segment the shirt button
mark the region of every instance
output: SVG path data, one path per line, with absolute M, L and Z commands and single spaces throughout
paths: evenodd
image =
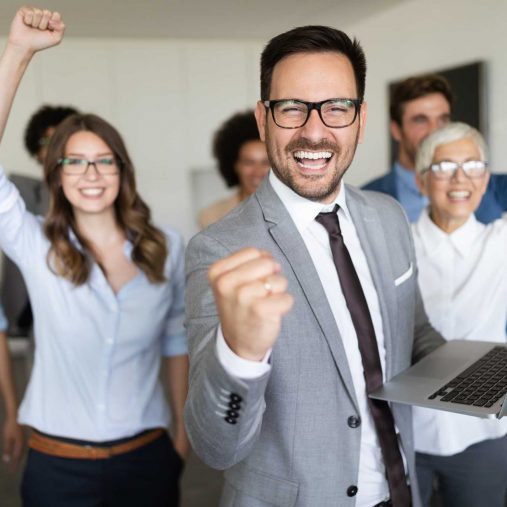
M 352 485 L 347 488 L 347 495 L 350 497 L 352 497 L 356 495 L 358 491 L 358 490 L 357 486 L 353 485 Z
M 361 422 L 361 421 L 360 417 L 354 415 L 349 417 L 348 416 L 347 423 L 350 428 L 356 428 L 360 426 Z

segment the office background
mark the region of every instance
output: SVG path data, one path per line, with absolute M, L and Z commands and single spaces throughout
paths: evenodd
M 195 211 L 224 191 L 213 172 L 214 166 L 210 148 L 212 134 L 219 124 L 233 112 L 254 106 L 259 94 L 259 55 L 268 38 L 294 26 L 313 23 L 334 25 L 359 38 L 366 52 L 368 64 L 367 88 L 368 118 L 366 137 L 346 177 L 347 183 L 360 184 L 389 170 L 388 106 L 388 84 L 409 75 L 480 61 L 485 61 L 485 93 L 492 167 L 497 172 L 507 171 L 507 81 L 505 22 L 507 15 L 507 0 L 287 0 L 186 0 L 151 0 L 144 2 L 133 0 L 50 0 L 34 4 L 62 11 L 67 25 L 66 38 L 61 46 L 36 57 L 21 86 L 0 151 L 0 163 L 9 171 L 39 177 L 40 169 L 24 150 L 22 136 L 28 117 L 43 103 L 73 105 L 84 111 L 95 112 L 112 122 L 123 135 L 136 166 L 141 193 L 151 206 L 157 223 L 175 225 L 188 240 L 197 230 Z M 221 484 L 204 469 L 198 469 L 185 484 L 187 505 L 204 505 L 200 499 L 217 497 Z M 9 24 L 19 4 L 17 0 L 3 0 L 0 4 L 0 45 L 4 44 Z M 4 502 L 7 488 L 15 498 L 17 485 L 8 477 L 0 479 Z M 20 387 L 26 379 L 24 373 L 18 380 Z
M 209 148 L 213 131 L 232 112 L 254 106 L 259 94 L 258 73 L 259 55 L 266 41 L 273 35 L 298 24 L 319 23 L 334 25 L 357 37 L 365 47 L 368 63 L 367 89 L 368 115 L 366 137 L 345 180 L 358 185 L 389 169 L 388 118 L 388 84 L 407 75 L 483 60 L 485 64 L 488 129 L 493 171 L 506 171 L 507 111 L 507 68 L 505 64 L 507 0 L 371 0 L 246 2 L 192 0 L 187 2 L 153 0 L 148 2 L 91 0 L 85 3 L 65 0 L 50 0 L 43 5 L 62 11 L 67 23 L 66 39 L 60 47 L 37 56 L 21 86 L 0 151 L 0 161 L 8 171 L 39 176 L 39 169 L 23 150 L 22 133 L 30 114 L 43 103 L 71 104 L 83 110 L 95 112 L 111 121 L 122 133 L 136 165 L 141 192 L 152 207 L 157 222 L 177 226 L 187 239 L 196 231 L 195 210 L 221 192 L 207 180 L 214 165 Z M 18 4 L 15 0 L 3 0 L 0 7 L 0 44 L 4 44 L 6 31 Z

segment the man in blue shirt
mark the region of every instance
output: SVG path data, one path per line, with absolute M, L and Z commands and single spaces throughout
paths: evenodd
M 390 107 L 390 133 L 399 146 L 398 159 L 389 173 L 371 181 L 362 188 L 382 192 L 390 195 L 398 200 L 405 210 L 410 221 L 415 222 L 427 204 L 427 199 L 420 192 L 415 181 L 415 155 L 422 140 L 434 130 L 448 123 L 451 118 L 453 97 L 449 84 L 443 77 L 431 74 L 406 79 L 395 87 L 392 93 Z M 507 208 L 507 174 L 492 174 L 486 192 L 476 213 L 477 219 L 485 224 L 500 217 Z

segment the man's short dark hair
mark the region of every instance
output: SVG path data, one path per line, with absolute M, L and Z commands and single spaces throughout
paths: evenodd
M 366 59 L 363 51 L 357 39 L 352 40 L 342 31 L 330 27 L 317 25 L 298 27 L 281 34 L 271 39 L 263 51 L 261 57 L 261 100 L 269 100 L 272 75 L 275 65 L 284 58 L 293 54 L 304 53 L 338 52 L 346 56 L 351 63 L 354 71 L 358 97 L 362 102 L 364 98 L 366 71 Z
M 453 101 L 453 95 L 448 81 L 442 76 L 435 74 L 428 74 L 424 75 L 410 77 L 399 83 L 393 87 L 390 99 L 390 118 L 401 126 L 405 103 L 435 93 L 439 93 L 443 95 L 452 109 Z
M 25 130 L 24 139 L 25 146 L 31 156 L 36 156 L 41 146 L 41 141 L 45 134 L 48 128 L 52 127 L 56 128 L 62 121 L 71 115 L 78 113 L 78 111 L 74 108 L 66 106 L 56 106 L 44 105 L 32 115 Z
M 235 169 L 241 147 L 246 143 L 250 141 L 260 141 L 260 138 L 255 117 L 253 110 L 248 110 L 244 112 L 237 113 L 225 121 L 214 135 L 213 146 L 213 155 L 217 160 L 219 170 L 229 188 L 241 184 Z

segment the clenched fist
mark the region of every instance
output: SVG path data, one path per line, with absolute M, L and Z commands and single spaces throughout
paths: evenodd
M 214 295 L 224 338 L 231 350 L 244 359 L 261 360 L 274 344 L 280 332 L 282 318 L 293 306 L 293 297 L 286 292 L 288 283 L 286 279 L 280 272 L 280 266 L 269 253 L 252 248 L 246 248 L 214 263 L 209 269 L 208 276 Z
M 51 47 L 59 44 L 63 37 L 65 26 L 59 13 L 33 7 L 26 6 L 19 9 L 12 21 L 8 41 L 10 46 L 19 50 L 31 53 Z

